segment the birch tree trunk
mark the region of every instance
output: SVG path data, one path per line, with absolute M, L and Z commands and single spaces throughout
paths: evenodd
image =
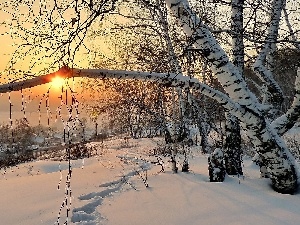
M 205 27 L 200 19 L 190 8 L 187 0 L 166 0 L 167 4 L 187 35 L 192 40 L 194 40 L 194 47 L 198 49 L 207 60 L 209 60 L 212 66 L 212 70 L 232 100 L 236 102 L 249 113 L 249 115 L 239 116 L 243 126 L 248 132 L 248 134 L 262 159 L 268 168 L 274 189 L 279 192 L 286 193 L 294 192 L 297 187 L 297 177 L 294 159 L 280 137 L 270 126 L 269 122 L 263 115 L 258 101 L 250 91 L 237 68 L 230 62 L 228 57 L 212 35 Z
M 171 68 L 173 68 L 173 72 L 178 73 L 176 74 L 181 74 L 181 68 L 178 60 L 173 47 L 169 33 L 169 31 L 166 17 L 164 17 L 163 12 L 159 9 L 160 14 L 159 15 L 163 25 L 163 35 L 166 42 L 169 55 L 169 63 Z M 171 160 L 172 164 L 172 171 L 177 174 L 178 169 L 176 161 L 177 150 L 178 146 L 178 142 L 177 137 L 176 139 L 174 134 L 172 138 L 173 139 L 172 148 L 172 156 Z M 175 116 L 176 114 L 176 110 L 175 97 L 176 93 L 180 99 L 181 90 L 177 90 L 173 89 L 172 92 L 172 112 L 173 126 L 175 126 L 176 120 Z M 179 99 L 179 107 L 181 113 L 181 102 Z M 175 133 L 174 131 L 173 134 Z
M 262 50 L 254 63 L 253 68 L 256 73 L 265 84 L 267 88 L 267 92 L 264 97 L 263 104 L 272 106 L 272 107 L 268 115 L 269 118 L 272 119 L 276 118 L 279 114 L 283 100 L 283 94 L 282 90 L 276 81 L 273 77 L 274 67 L 274 55 L 276 51 L 276 42 L 278 38 L 278 34 L 279 24 L 281 16 L 281 12 L 282 12 L 285 6 L 286 2 L 285 0 L 273 0 L 272 5 L 273 6 L 270 12 L 270 24 L 266 40 Z
M 240 127 L 239 123 L 238 118 L 229 113 L 226 113 L 226 123 L 225 127 L 226 135 L 226 139 L 224 155 L 225 165 L 226 171 L 228 175 L 242 175 L 242 157 L 241 142 Z M 244 71 L 244 54 L 243 31 L 243 14 L 244 0 L 232 0 L 231 5 L 232 3 L 231 28 L 233 33 L 232 36 L 233 60 L 233 64 L 238 68 L 239 72 L 243 75 Z
M 273 0 L 272 5 L 273 6 L 270 11 L 270 25 L 265 42 L 262 50 L 254 63 L 253 68 L 256 73 L 260 78 L 264 84 L 265 88 L 264 90 L 263 101 L 262 103 L 269 106 L 269 110 L 267 114 L 268 118 L 272 120 L 276 118 L 280 115 L 281 107 L 283 100 L 283 94 L 282 90 L 276 81 L 273 77 L 274 71 L 274 56 L 277 49 L 276 44 L 278 37 L 278 31 L 281 14 L 286 4 L 286 0 Z M 267 166 L 261 158 L 260 160 L 258 155 L 258 159 L 260 167 L 261 177 L 268 177 Z
M 224 152 L 224 157 L 226 172 L 229 175 L 243 175 L 242 164 L 242 157 L 241 142 L 240 127 L 238 118 L 229 113 L 226 113 L 226 123 L 225 127 L 226 135 L 226 140 Z
M 167 12 L 167 7 L 164 1 L 161 4 L 157 3 L 158 4 L 155 10 L 157 15 L 159 24 L 161 25 L 162 33 L 163 38 L 166 43 L 168 52 L 169 64 L 171 71 L 177 74 L 181 74 L 182 76 L 182 71 L 180 63 L 174 49 L 170 35 L 168 23 Z M 185 108 L 185 103 L 182 97 L 182 91 L 180 88 L 172 89 L 172 96 L 173 106 L 172 104 L 173 110 L 172 108 L 173 113 L 172 117 L 173 121 L 173 126 L 177 126 L 175 117 L 176 113 L 175 95 L 178 95 L 178 100 L 180 127 L 185 128 Z M 176 137 L 172 137 L 173 141 L 172 148 L 172 169 L 175 174 L 178 169 L 176 163 L 176 156 L 178 145 L 178 143 L 184 134 L 184 133 L 180 132 Z M 147 1 L 143 1 L 147 6 Z M 188 160 L 184 161 L 188 164 Z M 185 166 L 188 167 L 188 165 Z

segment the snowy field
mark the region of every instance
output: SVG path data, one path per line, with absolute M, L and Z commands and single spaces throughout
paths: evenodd
M 62 207 L 59 224 L 85 224 L 94 225 L 98 224 L 119 225 L 180 225 L 184 224 L 193 225 L 241 224 L 246 225 L 260 224 L 269 225 L 300 225 L 300 194 L 290 195 L 285 195 L 274 192 L 270 186 L 270 180 L 259 178 L 259 168 L 248 159 L 244 159 L 244 177 L 227 177 L 224 183 L 210 183 L 207 168 L 207 155 L 202 155 L 196 147 L 189 155 L 191 172 L 172 174 L 168 158 L 162 158 L 166 172 L 160 172 L 162 166 L 147 161 L 157 161 L 156 157 L 148 157 L 149 151 L 156 147 L 157 139 L 144 139 L 134 140 L 130 139 L 129 146 L 118 140 L 105 142 L 104 148 L 99 148 L 100 156 L 82 160 L 77 160 L 72 162 L 73 173 L 71 179 L 71 199 L 70 214 L 66 220 L 67 207 Z M 0 224 L 7 225 L 20 225 L 57 224 L 58 216 L 62 204 L 65 198 L 65 186 L 68 169 L 68 163 L 48 160 L 27 163 L 5 170 L 0 170 L 0 193 L 1 197 L 0 212 Z M 179 168 L 181 163 L 183 159 L 179 159 Z

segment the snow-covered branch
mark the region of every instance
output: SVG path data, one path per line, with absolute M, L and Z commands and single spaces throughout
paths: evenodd
M 199 50 L 206 59 L 208 59 L 212 66 L 212 70 L 226 91 L 232 99 L 240 104 L 249 108 L 252 110 L 257 111 L 258 109 L 258 102 L 255 96 L 250 93 L 244 80 L 238 70 L 230 61 L 227 55 L 224 51 L 220 46 L 209 30 L 203 24 L 199 17 L 191 10 L 187 1 L 185 0 L 166 0 L 167 4 L 182 27 L 187 36 L 194 42 L 193 44 L 194 48 Z
M 212 88 L 207 85 L 201 83 L 195 78 L 193 78 L 179 74 L 173 73 L 156 73 L 152 72 L 130 71 L 115 70 L 99 69 L 71 69 L 67 67 L 63 67 L 56 72 L 49 74 L 40 76 L 22 81 L 6 84 L 0 85 L 0 93 L 4 93 L 13 91 L 17 91 L 28 88 L 48 83 L 50 83 L 54 77 L 58 76 L 63 78 L 82 77 L 101 79 L 107 78 L 126 79 L 130 79 L 146 81 L 153 81 L 161 84 L 167 87 L 178 87 L 183 89 L 187 88 L 191 88 L 197 90 L 201 92 L 209 97 L 213 98 L 222 104 L 223 104 L 225 108 L 227 104 L 230 105 L 229 109 L 234 108 L 234 103 L 228 96 L 223 93 Z
M 65 78 L 79 77 L 83 77 L 99 79 L 111 78 L 122 79 L 129 79 L 147 81 L 153 81 L 161 84 L 166 87 L 178 87 L 182 89 L 188 89 L 190 88 L 200 92 L 205 95 L 215 100 L 221 104 L 224 108 L 230 111 L 242 121 L 246 123 L 246 119 L 251 120 L 254 122 L 257 122 L 252 114 L 252 111 L 243 106 L 241 106 L 225 94 L 212 88 L 211 87 L 200 82 L 198 79 L 174 73 L 157 73 L 151 72 L 129 71 L 116 70 L 98 69 L 71 69 L 67 67 L 62 67 L 59 71 L 49 74 L 18 82 L 6 84 L 0 86 L 0 93 L 3 93 L 25 89 L 44 84 L 51 82 L 53 77 L 58 76 Z
M 66 74 L 67 70 L 66 68 L 63 68 L 59 70 L 59 71 L 45 75 L 35 77 L 31 79 L 29 79 L 22 81 L 9 83 L 0 85 L 0 93 L 5 93 L 13 91 L 19 91 L 23 89 L 34 87 L 39 85 L 46 84 L 51 82 L 53 78 L 58 77 L 66 78 L 70 76 L 72 74 L 67 73 Z
M 73 69 L 71 73 L 72 73 L 71 77 L 85 77 L 102 79 L 106 78 L 129 79 L 139 80 L 146 81 L 153 81 L 161 84 L 166 87 L 178 87 L 182 89 L 188 89 L 190 88 L 199 91 L 205 95 L 214 99 L 224 106 L 228 110 L 237 110 L 238 106 L 239 105 L 234 102 L 225 94 L 212 88 L 209 86 L 201 83 L 198 79 L 174 73 L 157 73 L 151 72 L 129 71 L 112 70 L 100 69 Z
M 236 67 L 230 62 L 228 57 L 212 35 L 199 18 L 190 8 L 187 0 L 166 0 L 167 4 L 182 27 L 184 31 L 194 42 L 194 48 L 199 49 L 202 54 L 212 65 L 212 70 L 232 100 L 238 103 L 241 108 L 240 112 L 244 109 L 247 113 L 244 118 L 238 116 L 241 121 L 246 121 L 242 125 L 248 130 L 248 134 L 267 167 L 274 187 L 278 191 L 284 193 L 294 192 L 297 187 L 297 175 L 295 169 L 295 164 L 293 158 L 277 133 L 270 126 L 267 119 L 261 113 L 257 98 L 250 92 L 244 80 Z

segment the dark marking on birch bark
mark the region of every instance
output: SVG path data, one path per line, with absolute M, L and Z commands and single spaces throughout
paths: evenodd
M 223 106 L 228 104 L 228 101 L 223 102 L 225 103 L 221 103 L 219 104 Z
M 194 42 L 198 42 L 196 41 L 199 40 L 206 38 L 205 37 L 204 35 L 195 35 L 193 39 L 194 39 Z
M 228 64 L 228 61 L 226 60 L 224 60 L 222 61 L 216 65 L 216 69 L 217 67 L 218 69 L 222 67 L 223 67 Z
M 238 88 L 234 89 L 234 92 L 242 91 L 240 90 L 243 88 Z
M 204 57 L 207 57 L 211 54 L 211 50 L 208 48 L 204 49 L 202 49 L 201 52 Z
M 178 3 L 171 3 L 170 8 L 171 9 L 174 7 L 178 6 L 181 2 L 181 1 L 176 2 Z

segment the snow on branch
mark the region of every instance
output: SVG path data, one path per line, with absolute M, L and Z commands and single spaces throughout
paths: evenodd
M 64 68 L 63 68 L 59 70 L 59 71 L 45 75 L 35 77 L 31 79 L 23 80 L 25 81 L 13 82 L 9 83 L 0 85 L 0 93 L 5 93 L 13 91 L 19 91 L 23 89 L 30 88 L 40 85 L 45 84 L 52 82 L 52 79 L 56 77 L 60 77 L 65 78 L 69 77 L 71 75 L 69 73 L 65 73 L 67 70 Z
M 13 91 L 17 91 L 28 88 L 48 83 L 50 83 L 54 77 L 68 78 L 77 77 L 82 77 L 102 79 L 108 78 L 125 79 L 130 79 L 146 81 L 153 81 L 161 84 L 167 87 L 179 87 L 185 89 L 191 88 L 198 90 L 202 92 L 207 92 L 208 97 L 216 98 L 217 101 L 221 99 L 225 99 L 227 101 L 231 101 L 229 97 L 223 93 L 216 90 L 204 84 L 200 83 L 197 79 L 182 75 L 183 74 L 169 73 L 156 73 L 152 72 L 130 71 L 117 70 L 97 69 L 71 69 L 68 67 L 64 66 L 56 72 L 45 75 L 39 76 L 29 79 L 22 81 L 9 83 L 0 85 L 0 93 L 4 93 Z
M 233 100 L 237 102 L 241 105 L 245 106 L 254 111 L 257 111 L 259 108 L 258 100 L 249 90 L 241 74 L 238 70 L 230 61 L 227 55 L 218 43 L 211 33 L 202 22 L 198 16 L 191 10 L 189 5 L 186 0 L 166 0 L 167 5 L 171 10 L 179 22 L 187 36 L 193 41 L 194 48 L 200 51 L 203 57 L 207 59 L 211 63 L 213 72 L 217 77 L 220 82 L 226 91 Z
M 157 73 L 151 72 L 129 71 L 116 70 L 96 69 L 73 69 L 71 73 L 72 73 L 71 77 L 83 77 L 103 79 L 105 78 L 128 79 L 138 80 L 145 81 L 153 81 L 161 84 L 166 87 L 178 87 L 182 89 L 188 89 L 190 88 L 198 91 L 209 97 L 213 98 L 229 110 L 237 109 L 238 105 L 234 102 L 225 94 L 212 88 L 209 86 L 201 83 L 198 79 L 189 77 L 190 76 L 185 76 L 181 74 L 171 73 Z
M 111 78 L 122 79 L 129 79 L 145 81 L 153 81 L 161 84 L 166 87 L 178 87 L 184 89 L 188 89 L 190 88 L 200 92 L 205 95 L 219 102 L 222 106 L 240 119 L 244 122 L 246 122 L 246 119 L 253 118 L 250 120 L 254 121 L 255 117 L 252 113 L 253 112 L 248 110 L 244 107 L 235 102 L 229 97 L 225 94 L 210 87 L 210 86 L 203 84 L 196 79 L 186 76 L 180 74 L 172 73 L 157 73 L 151 72 L 129 71 L 116 70 L 98 69 L 71 69 L 67 67 L 63 67 L 56 72 L 49 74 L 18 82 L 0 85 L 0 93 L 4 93 L 13 91 L 17 91 L 28 88 L 48 83 L 50 83 L 54 77 L 58 76 L 63 78 L 82 77 L 92 78 L 99 79 Z
M 277 132 L 281 136 L 294 126 L 294 125 L 300 116 L 300 66 L 297 71 L 297 75 L 295 83 L 295 94 L 293 102 L 291 108 L 283 115 L 278 118 L 271 124 L 272 126 Z

